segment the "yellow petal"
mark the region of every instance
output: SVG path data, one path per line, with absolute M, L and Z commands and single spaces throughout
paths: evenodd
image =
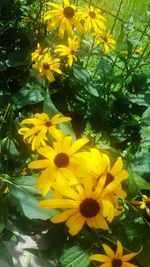
M 125 255 L 122 256 L 122 261 L 128 261 L 140 253 L 142 249 L 141 248 L 138 252 L 132 253 Z
M 93 255 L 89 258 L 92 260 L 98 261 L 101 262 L 109 262 L 110 260 L 111 259 L 107 256 L 102 254 L 96 254 L 94 255 Z
M 117 161 L 115 163 L 110 172 L 113 176 L 115 176 L 122 170 L 123 166 L 122 158 L 120 157 L 118 157 Z
M 58 130 L 55 126 L 51 126 L 50 128 L 49 126 L 49 132 L 57 141 L 62 140 L 65 136 L 64 132 L 62 132 L 59 128 Z
M 33 169 L 42 169 L 46 168 L 50 165 L 50 161 L 46 159 L 42 159 L 44 160 L 36 160 L 29 163 L 28 168 Z
M 49 190 L 55 178 L 56 174 L 53 169 L 54 168 L 48 167 L 50 168 L 45 169 L 40 176 L 36 183 L 36 187 L 41 191 L 42 195 L 45 195 Z M 51 177 L 50 175 L 51 173 Z
M 40 201 L 40 207 L 49 208 L 69 208 L 67 209 L 71 208 L 71 209 L 73 208 L 77 208 L 77 204 L 76 201 L 68 199 L 51 199 L 47 200 L 44 200 Z
M 75 210 L 74 209 L 71 209 L 67 210 L 63 212 L 61 212 L 61 213 L 57 215 L 52 218 L 51 219 L 52 222 L 54 223 L 58 223 L 66 221 L 71 215 L 75 213 Z
M 71 145 L 72 139 L 72 137 L 70 136 L 68 136 L 64 138 L 62 142 L 62 152 L 66 152 L 67 153 Z
M 47 145 L 48 146 L 43 147 L 39 149 L 38 148 L 38 153 L 42 155 L 47 158 L 52 162 L 55 156 L 56 156 L 56 151 L 55 153 L 54 149 Z
M 73 143 L 69 151 L 70 154 L 73 154 L 86 144 L 86 143 L 90 141 L 86 138 L 81 138 L 79 139 Z
M 116 257 L 120 259 L 122 259 L 121 256 L 122 258 L 123 248 L 121 242 L 118 240 L 117 239 L 117 244 Z
M 97 214 L 99 215 L 95 216 L 96 221 L 97 225 L 96 228 L 99 226 L 100 229 L 108 230 L 109 229 L 108 225 L 106 221 L 102 216 L 103 215 Z
M 105 252 L 108 256 L 109 257 L 112 259 L 116 258 L 115 257 L 115 255 L 113 251 L 108 245 L 104 244 L 102 244 L 103 247 Z
M 82 228 L 84 224 L 84 222 L 85 222 L 83 217 L 79 217 L 81 218 L 77 218 L 79 219 L 73 224 L 72 225 L 69 229 L 69 233 L 73 236 L 80 232 L 80 231 Z

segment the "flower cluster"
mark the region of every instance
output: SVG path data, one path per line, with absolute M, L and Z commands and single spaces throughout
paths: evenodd
M 49 2 L 45 3 L 48 9 L 43 15 L 43 20 L 46 25 L 48 30 L 48 35 L 54 30 L 54 45 L 51 41 L 51 46 L 41 50 L 40 44 L 37 45 L 37 49 L 32 53 L 33 68 L 38 69 L 39 77 L 46 76 L 51 83 L 55 80 L 54 73 L 62 74 L 62 71 L 60 69 L 60 65 L 71 68 L 74 62 L 78 61 L 77 53 L 80 47 L 81 49 L 84 42 L 84 38 L 86 41 L 86 36 L 90 36 L 93 44 L 93 49 L 97 49 L 102 48 L 104 54 L 108 54 L 111 50 L 115 50 L 115 41 L 112 36 L 107 29 L 106 24 L 106 20 L 102 14 L 100 9 L 91 5 L 78 7 L 68 1 L 70 0 L 64 0 L 61 5 L 55 3 Z M 58 45 L 56 40 L 60 40 L 58 43 Z
M 36 184 L 42 195 L 46 195 L 51 189 L 54 193 L 53 199 L 43 200 L 40 203 L 41 207 L 47 208 L 64 209 L 59 214 L 51 219 L 55 223 L 66 221 L 70 234 L 73 235 L 77 234 L 85 224 L 92 228 L 100 228 L 108 230 L 109 224 L 120 212 L 120 204 L 119 199 L 125 199 L 126 195 L 121 184 L 128 177 L 128 173 L 123 167 L 123 163 L 121 157 L 117 159 L 113 166 L 108 155 L 95 148 L 82 149 L 89 141 L 86 137 L 80 138 L 73 142 L 72 137 L 65 134 L 57 125 L 64 122 L 68 122 L 71 118 L 67 117 L 63 117 L 57 113 L 51 120 L 45 112 L 41 114 L 37 113 L 32 118 L 28 118 L 22 121 L 23 127 L 19 130 L 19 134 L 23 135 L 24 141 L 31 145 L 32 151 L 36 150 L 42 159 L 40 159 L 33 161 L 29 164 L 29 169 L 38 169 L 42 170 Z M 54 141 L 49 141 L 49 135 L 52 135 Z
M 39 178 L 37 179 L 36 186 L 44 197 L 39 203 L 40 207 L 50 209 L 58 209 L 58 214 L 51 218 L 51 222 L 56 223 L 61 223 L 65 222 L 70 234 L 73 236 L 79 233 L 86 224 L 90 228 L 109 230 L 109 225 L 113 220 L 117 216 L 122 212 L 121 202 L 126 198 L 126 193 L 122 187 L 122 182 L 127 179 L 128 173 L 123 167 L 122 157 L 118 157 L 112 166 L 110 157 L 95 147 L 90 148 L 88 144 L 89 140 L 85 137 L 73 141 L 71 136 L 67 135 L 60 129 L 59 124 L 70 121 L 70 118 L 57 114 L 51 118 L 45 113 L 36 113 L 33 117 L 25 119 L 20 123 L 24 126 L 19 130 L 19 134 L 23 135 L 23 139 L 26 143 L 30 144 L 33 151 L 36 150 L 40 158 L 29 163 L 28 167 L 31 169 L 40 170 Z M 107 245 L 103 244 L 103 247 L 107 255 L 97 254 L 90 257 L 91 260 L 106 262 L 101 266 L 115 267 L 136 266 L 127 262 L 128 260 L 137 255 L 137 253 L 133 253 L 123 256 L 123 249 L 121 244 L 118 240 L 116 255 Z M 49 192 L 51 192 L 51 198 L 49 198 Z M 53 141 L 48 137 L 53 137 Z

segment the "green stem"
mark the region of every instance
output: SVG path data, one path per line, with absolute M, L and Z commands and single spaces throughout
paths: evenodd
M 88 65 L 90 58 L 94 49 L 95 38 L 94 36 L 90 50 L 88 54 L 88 57 L 86 63 L 84 67 L 86 69 Z
M 3 117 L 2 122 L 0 126 L 0 132 L 2 128 L 5 121 L 7 115 L 11 106 L 10 102 L 7 106 L 6 110 Z
M 121 0 L 119 6 L 118 10 L 116 14 L 114 22 L 111 30 L 111 34 L 112 34 L 116 24 L 118 17 L 119 14 L 121 9 L 122 4 L 124 0 Z

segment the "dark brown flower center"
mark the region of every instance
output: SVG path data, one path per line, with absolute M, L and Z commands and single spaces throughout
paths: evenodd
M 59 153 L 55 156 L 54 161 L 55 165 L 59 168 L 66 167 L 67 166 L 69 162 L 69 158 L 67 154 L 63 153 Z
M 47 127 L 53 126 L 52 125 L 51 121 L 47 121 L 45 124 L 46 128 Z
M 118 259 L 113 259 L 112 262 L 112 266 L 115 267 L 121 267 L 122 265 L 122 260 Z
M 69 7 L 65 7 L 63 11 L 65 17 L 69 19 L 70 18 L 72 18 L 75 14 L 75 12 L 73 8 L 68 6 Z
M 108 42 L 107 37 L 103 37 L 103 41 L 107 43 Z
M 80 210 L 80 212 L 83 216 L 87 218 L 91 218 L 97 215 L 100 209 L 100 205 L 99 204 L 95 199 L 88 198 L 86 199 L 81 203 L 79 208 Z
M 96 16 L 95 12 L 91 11 L 90 10 L 89 15 L 91 18 L 96 18 Z
M 43 65 L 43 69 L 48 70 L 49 68 L 49 64 L 48 63 L 44 63 Z
M 105 186 L 104 184 L 105 187 L 110 183 L 114 181 L 114 178 L 112 174 L 108 172 L 106 177 Z
M 71 50 L 70 53 L 72 55 L 76 54 L 75 53 L 75 50 Z

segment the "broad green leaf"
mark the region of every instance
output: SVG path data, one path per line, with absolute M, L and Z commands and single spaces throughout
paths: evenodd
M 80 246 L 76 245 L 76 246 L 71 247 L 65 250 L 63 254 L 59 260 L 63 267 L 87 267 L 89 265 L 90 261 L 89 257 L 88 252 L 83 250 Z
M 32 176 L 19 176 L 21 177 L 13 178 L 13 180 L 11 180 L 15 185 L 20 187 L 24 190 L 32 194 L 37 194 L 39 193 L 37 189 L 35 188 L 35 184 L 37 180 L 37 178 Z
M 22 49 L 24 48 L 20 49 L 19 49 L 10 53 L 8 56 L 7 65 L 10 67 L 18 67 L 23 65 L 27 63 L 27 54 L 28 50 L 26 49 Z
M 87 70 L 75 67 L 73 67 L 73 73 L 76 79 L 83 83 L 83 82 L 87 84 L 91 79 L 89 72 Z
M 12 259 L 12 258 L 6 247 L 2 241 L 0 239 L 0 259 L 8 264 L 10 267 L 14 267 L 14 265 Z
M 125 183 L 125 185 L 127 184 L 126 192 L 127 192 L 129 200 L 130 199 L 131 199 L 137 195 L 139 195 L 140 191 L 135 181 L 135 175 L 136 175 L 132 170 L 130 167 L 128 170 L 129 174 L 128 178 Z
M 86 85 L 85 83 L 85 89 L 91 94 L 96 97 L 100 96 L 99 95 L 97 89 L 90 83 Z
M 99 63 L 98 65 L 99 69 L 98 69 L 101 76 L 105 79 L 107 79 L 107 78 L 111 73 L 112 66 L 111 65 L 108 59 L 106 58 L 102 58 Z
M 37 199 L 33 196 L 26 190 L 20 186 L 18 186 L 11 184 L 13 185 L 9 185 L 9 188 L 11 196 L 18 200 L 20 204 L 24 214 L 30 219 L 38 219 L 45 220 L 50 218 L 56 214 L 57 212 L 58 211 L 51 209 L 53 210 L 47 209 L 43 209 L 39 207 L 39 203 Z
M 14 109 L 19 109 L 27 105 L 29 105 L 41 102 L 42 100 L 43 102 L 43 97 L 41 89 L 41 86 L 38 84 L 27 84 L 26 86 L 21 89 L 15 94 L 13 95 L 11 99 L 11 103 Z
M 147 181 L 140 176 L 136 173 L 134 173 L 134 180 L 137 186 L 140 190 L 150 190 L 150 182 Z

